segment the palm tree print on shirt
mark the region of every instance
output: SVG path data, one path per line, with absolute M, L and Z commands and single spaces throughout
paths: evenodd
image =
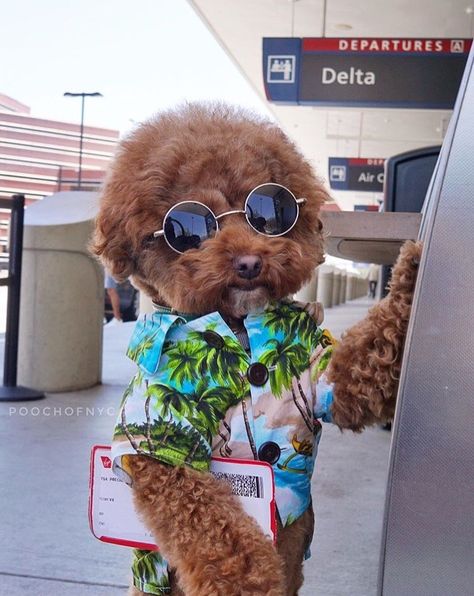
M 162 353 L 168 357 L 168 366 L 170 371 L 170 380 L 180 388 L 185 382 L 189 382 L 195 378 L 201 367 L 200 362 L 203 356 L 203 350 L 204 346 L 189 340 L 185 340 L 174 343 L 165 342 Z
M 311 409 L 309 407 L 309 403 L 300 383 L 299 376 L 302 372 L 308 368 L 307 360 L 308 356 L 306 351 L 301 344 L 295 344 L 290 337 L 283 340 L 271 339 L 264 343 L 270 348 L 262 354 L 260 361 L 267 366 L 270 372 L 270 384 L 272 392 L 276 397 L 281 397 L 283 390 L 291 390 L 293 400 L 305 423 L 309 430 L 313 433 L 314 429 L 313 425 Z M 303 401 L 303 406 L 299 401 L 296 394 L 294 386 L 294 379 L 296 379 L 299 393 Z
M 155 341 L 159 332 L 158 328 L 155 333 L 150 335 L 146 335 L 143 339 L 134 345 L 128 347 L 126 354 L 132 361 L 138 362 L 154 347 Z
M 317 344 L 322 333 L 313 320 L 305 311 L 293 309 L 289 305 L 281 304 L 274 309 L 265 314 L 263 321 L 266 329 L 282 339 L 273 338 L 266 341 L 264 345 L 269 348 L 261 355 L 260 361 L 267 366 L 270 372 L 270 384 L 272 392 L 276 397 L 281 397 L 283 390 L 291 390 L 293 400 L 307 428 L 314 434 L 315 430 L 313 413 L 308 399 L 303 389 L 300 378 L 302 373 L 310 367 L 309 355 Z
M 164 593 L 170 591 L 171 589 L 167 571 L 167 563 L 159 552 L 134 549 L 134 560 L 132 566 L 132 571 L 134 578 L 139 584 L 134 586 L 141 590 L 153 591 L 154 594 L 158 588 Z
M 215 332 L 216 324 L 210 324 L 203 331 L 191 330 L 180 340 L 167 339 L 163 345 L 161 355 L 164 360 L 159 369 L 161 373 L 153 378 L 140 372 L 127 390 L 127 394 L 135 390 L 143 393 L 144 422 L 135 434 L 125 419 L 125 409 L 122 410 L 121 430 L 138 453 L 147 452 L 158 456 L 158 452 L 167 453 L 170 459 L 179 457 L 184 464 L 196 461 L 197 466 L 205 466 L 213 436 L 218 435 L 227 411 L 240 403 L 246 432 L 253 457 L 258 460 L 257 446 L 249 419 L 248 402 L 250 386 L 245 374 L 249 364 L 248 356 L 238 340 L 230 334 L 219 334 L 217 343 L 209 343 L 206 333 Z M 276 398 L 281 398 L 283 391 L 289 391 L 305 425 L 312 434 L 315 430 L 313 412 L 301 381 L 301 374 L 310 367 L 309 358 L 322 333 L 308 314 L 287 304 L 278 304 L 263 315 L 261 322 L 268 339 L 263 336 L 263 351 L 258 360 L 269 369 L 271 391 Z M 138 338 L 129 354 L 134 359 L 146 358 L 150 350 L 155 350 L 156 331 Z
M 317 324 L 307 312 L 298 308 L 291 307 L 289 304 L 281 303 L 274 308 L 266 312 L 263 317 L 263 322 L 264 326 L 272 335 L 276 335 L 280 333 L 287 337 L 295 338 L 310 352 L 316 347 L 323 333 L 322 330 L 318 328 Z
M 149 431 L 153 447 L 152 451 L 148 451 L 148 442 L 146 438 L 147 424 L 128 423 L 126 427 L 118 426 L 115 432 L 114 438 L 119 439 L 125 434 L 129 440 L 135 452 L 139 454 L 154 455 L 161 461 L 176 465 L 184 463 L 191 463 L 194 468 L 198 470 L 207 471 L 209 466 L 210 450 L 208 445 L 196 429 L 181 422 L 174 421 L 170 424 L 163 420 L 154 420 L 149 427 Z
M 155 455 L 167 453 L 168 459 L 179 453 L 184 463 L 192 463 L 202 467 L 209 458 L 209 449 L 204 448 L 218 431 L 220 423 L 230 407 L 238 404 L 244 397 L 243 385 L 238 371 L 230 376 L 231 382 L 224 385 L 214 385 L 219 381 L 223 382 L 230 377 L 228 366 L 245 365 L 245 354 L 235 340 L 225 337 L 221 348 L 210 347 L 199 332 L 192 332 L 193 337 L 177 342 L 166 342 L 163 348 L 163 354 L 166 358 L 167 382 L 153 383 L 148 379 L 140 379 L 144 384 L 144 405 L 146 424 L 137 429 L 145 439 L 138 441 L 131 431 L 131 426 L 125 419 L 125 408 L 122 409 L 122 429 L 134 449 L 139 453 L 147 452 Z M 142 349 L 139 343 L 135 349 L 136 354 L 145 354 L 150 348 L 148 339 L 145 338 L 146 349 Z M 126 398 L 136 385 L 132 383 L 127 392 Z M 152 423 L 150 407 L 155 418 Z M 182 436 L 178 439 L 178 429 Z M 185 387 L 192 388 L 185 392 Z
M 205 339 L 205 332 L 214 331 L 216 325 L 209 325 L 205 331 L 192 331 L 188 336 L 190 341 L 198 345 L 200 349 L 200 356 L 198 364 L 198 370 L 204 376 L 207 372 L 216 383 L 229 386 L 240 394 L 243 392 L 241 371 L 246 369 L 248 365 L 247 360 L 247 356 L 237 339 L 226 335 L 220 337 L 223 343 L 219 346 L 215 345 L 209 345 Z
M 190 382 L 195 378 L 197 373 L 203 377 L 209 376 L 211 380 L 220 385 L 213 388 L 208 388 L 203 385 L 196 387 L 196 393 L 192 396 L 204 418 L 203 422 L 206 428 L 212 428 L 215 435 L 219 430 L 213 423 L 212 416 L 216 411 L 216 400 L 221 402 L 221 406 L 217 408 L 222 415 L 219 419 L 219 423 L 223 418 L 230 407 L 241 403 L 245 427 L 254 458 L 259 459 L 244 400 L 249 391 L 247 382 L 242 372 L 248 368 L 248 359 L 244 349 L 236 339 L 227 335 L 220 336 L 222 345 L 209 345 L 205 338 L 205 332 L 214 331 L 216 325 L 209 325 L 205 331 L 193 331 L 188 334 L 188 339 L 174 344 L 165 345 L 163 353 L 169 358 L 168 365 L 171 371 L 170 380 L 181 383 Z M 207 409 L 209 416 L 204 415 Z
M 276 497 L 282 522 L 288 525 L 305 510 L 308 504 L 311 475 L 320 429 L 314 415 L 322 418 L 330 412 L 332 393 L 324 374 L 334 342 L 328 333 L 318 329 L 311 316 L 296 305 L 284 303 L 272 303 L 267 310 L 250 314 L 244 322 L 248 335 L 250 351 L 246 352 L 218 312 L 195 318 L 165 314 L 138 323 L 130 344 L 130 354 L 140 368 L 126 391 L 114 438 L 115 460 L 125 454 L 140 453 L 151 455 L 163 463 L 177 466 L 188 465 L 197 470 L 208 471 L 212 452 L 226 456 L 258 459 L 258 450 L 267 442 L 274 442 L 281 450 L 278 461 L 272 463 L 275 475 Z M 252 385 L 247 375 L 249 366 L 257 361 L 268 368 L 269 377 L 264 386 Z

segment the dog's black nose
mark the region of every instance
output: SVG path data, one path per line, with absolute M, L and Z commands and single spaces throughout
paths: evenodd
M 254 255 L 242 255 L 234 258 L 233 263 L 233 269 L 237 272 L 239 276 L 245 279 L 252 279 L 258 277 L 261 271 L 262 267 L 262 260 L 260 256 Z

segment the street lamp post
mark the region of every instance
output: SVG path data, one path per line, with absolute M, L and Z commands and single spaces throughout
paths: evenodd
M 102 97 L 102 94 L 99 92 L 88 93 L 84 92 L 80 92 L 76 93 L 72 92 L 65 92 L 64 95 L 66 97 L 81 97 L 81 110 L 80 133 L 79 162 L 78 183 L 78 189 L 81 190 L 82 176 L 82 165 L 83 143 L 84 119 L 84 111 L 85 97 Z

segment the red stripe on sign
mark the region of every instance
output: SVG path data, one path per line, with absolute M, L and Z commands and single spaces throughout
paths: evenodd
M 412 39 L 390 38 L 304 38 L 302 44 L 303 52 L 359 52 L 370 53 L 431 54 L 464 54 L 468 53 L 472 44 L 472 39 Z
M 384 164 L 385 160 L 386 159 L 380 158 L 349 158 L 348 163 L 352 166 L 379 166 Z

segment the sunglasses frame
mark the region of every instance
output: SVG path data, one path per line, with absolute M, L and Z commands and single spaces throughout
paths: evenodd
M 306 198 L 297 199 L 295 195 L 286 187 L 277 183 L 263 183 L 251 190 L 248 194 L 245 201 L 243 210 L 231 210 L 218 215 L 215 214 L 210 207 L 199 201 L 193 200 L 189 200 L 181 201 L 170 208 L 163 218 L 163 228 L 153 233 L 154 238 L 163 236 L 169 247 L 175 252 L 179 254 L 183 254 L 188 251 L 179 251 L 171 245 L 166 236 L 164 228 L 166 220 L 170 213 L 178 206 L 189 203 L 200 205 L 206 208 L 214 218 L 216 225 L 216 235 L 219 231 L 219 219 L 225 216 L 233 214 L 244 214 L 248 224 L 255 232 L 268 238 L 273 238 L 285 235 L 295 226 L 298 220 L 300 212 L 300 206 L 306 202 Z M 285 231 L 279 234 L 267 234 L 256 229 L 250 222 L 247 212 L 247 204 L 252 194 L 260 188 L 269 185 L 276 186 L 288 192 L 295 202 L 296 208 L 296 216 L 292 225 Z

